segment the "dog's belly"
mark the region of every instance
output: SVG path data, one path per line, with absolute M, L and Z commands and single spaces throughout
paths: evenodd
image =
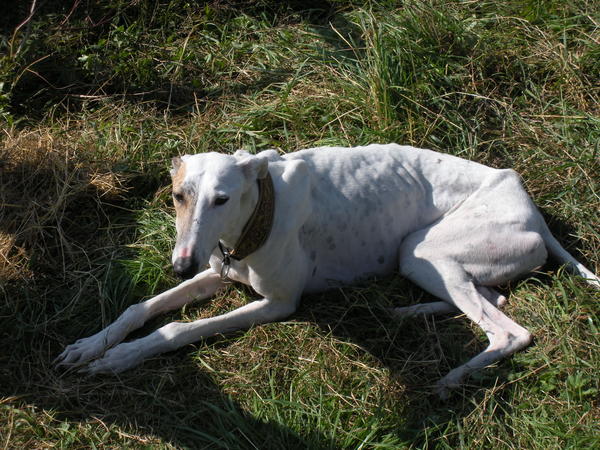
M 389 274 L 398 269 L 398 253 L 397 248 L 389 247 L 385 249 L 372 247 L 359 252 L 347 251 L 338 253 L 316 252 L 316 259 L 309 264 L 308 277 L 304 291 L 305 293 L 317 292 L 337 287 L 354 284 L 372 278 Z
M 344 285 L 352 284 L 362 280 L 391 273 L 398 268 L 398 250 L 403 237 L 411 231 L 414 221 L 403 220 L 389 208 L 370 214 L 348 214 L 345 220 L 333 223 L 307 224 L 300 230 L 300 243 L 307 257 L 307 277 L 306 292 L 313 292 Z M 415 218 L 416 213 L 409 204 L 405 204 L 404 212 Z M 361 206 L 356 204 L 358 212 Z M 399 212 L 403 208 L 398 207 Z

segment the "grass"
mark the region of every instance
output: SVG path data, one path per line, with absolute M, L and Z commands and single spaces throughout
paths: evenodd
M 352 145 L 393 141 L 431 148 L 499 167 L 515 167 L 561 242 L 593 271 L 600 272 L 599 197 L 600 4 L 593 0 L 568 2 L 524 0 L 467 2 L 449 0 L 292 2 L 250 0 L 207 2 L 113 0 L 108 2 L 37 2 L 29 20 L 31 2 L 21 2 L 0 19 L 0 119 L 2 123 L 0 154 L 0 443 L 4 448 L 88 447 L 231 448 L 592 448 L 600 447 L 598 292 L 551 263 L 532 276 L 502 288 L 509 296 L 508 314 L 535 334 L 535 345 L 476 375 L 446 403 L 431 394 L 435 380 L 485 347 L 484 334 L 461 317 L 425 318 L 395 323 L 384 312 L 385 307 L 431 300 L 428 295 L 399 276 L 305 298 L 299 311 L 287 321 L 208 340 L 153 359 L 117 377 L 87 377 L 55 371 L 50 363 L 65 345 L 110 323 L 128 306 L 175 284 L 169 262 L 174 236 L 168 169 L 171 156 L 190 152 L 277 149 L 285 152 L 316 145 Z M 171 320 L 194 320 L 241 306 L 256 294 L 234 284 L 214 300 L 155 319 L 132 337 L 141 336 Z

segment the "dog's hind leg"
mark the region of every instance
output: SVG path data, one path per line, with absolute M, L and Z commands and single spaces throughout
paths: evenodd
M 531 342 L 531 336 L 529 332 L 506 316 L 491 303 L 485 296 L 490 289 L 475 285 L 461 265 L 452 259 L 434 260 L 426 260 L 413 256 L 402 271 L 405 276 L 432 294 L 452 304 L 481 327 L 488 337 L 489 345 L 484 351 L 464 364 L 454 369 L 438 382 L 437 391 L 441 398 L 447 398 L 450 389 L 458 387 L 466 376 L 477 370 L 481 369 L 504 358 L 525 347 Z
M 420 315 L 436 315 L 459 314 L 460 310 L 453 305 L 445 301 L 437 301 L 407 306 L 403 307 L 389 308 L 390 314 L 395 318 L 408 318 Z M 487 287 L 479 286 L 478 288 L 481 294 L 493 305 L 498 308 L 503 307 L 507 301 L 506 297 L 502 295 L 495 290 Z
M 209 269 L 173 288 L 146 301 L 132 305 L 124 311 L 117 320 L 96 334 L 86 338 L 81 339 L 70 345 L 53 361 L 57 366 L 70 367 L 76 367 L 102 356 L 106 350 L 121 342 L 130 332 L 140 327 L 148 320 L 161 313 L 179 308 L 192 301 L 210 298 L 223 284 L 220 275 Z
M 393 318 L 400 319 L 409 318 L 421 315 L 442 315 L 459 313 L 458 309 L 449 303 L 442 301 L 437 301 L 433 302 L 430 302 L 401 307 L 389 308 L 389 311 Z
M 91 374 L 104 373 L 116 373 L 126 370 L 139 364 L 145 359 L 158 354 L 174 350 L 188 344 L 193 343 L 203 338 L 247 328 L 260 324 L 279 320 L 289 316 L 296 308 L 296 301 L 278 301 L 266 299 L 262 299 L 253 302 L 225 314 L 188 323 L 180 322 L 173 322 L 164 326 L 147 336 L 130 342 L 125 342 L 107 351 L 104 357 L 92 362 L 84 371 Z

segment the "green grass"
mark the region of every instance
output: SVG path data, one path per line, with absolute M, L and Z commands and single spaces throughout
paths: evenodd
M 259 0 L 207 2 L 113 0 L 100 3 L 38 2 L 32 18 L 26 22 L 31 2 L 20 2 L 0 19 L 0 334 L 0 445 L 7 448 L 157 447 L 162 448 L 592 448 L 600 447 L 600 349 L 598 292 L 551 263 L 532 276 L 501 288 L 510 296 L 506 313 L 534 333 L 535 345 L 474 376 L 445 403 L 435 398 L 431 389 L 436 380 L 486 347 L 484 334 L 462 317 L 421 318 L 397 323 L 385 315 L 385 307 L 432 300 L 427 294 L 397 275 L 356 287 L 305 297 L 299 310 L 287 321 L 205 341 L 153 359 L 117 377 L 87 377 L 53 370 L 51 362 L 64 346 L 109 324 L 128 306 L 176 284 L 169 265 L 174 231 L 168 172 L 171 157 L 185 152 L 279 149 L 283 152 L 319 145 L 353 145 L 392 141 L 430 148 L 521 172 L 526 186 L 561 242 L 593 271 L 600 272 L 599 198 L 600 182 L 600 83 L 599 4 L 596 0 L 479 2 L 429 0 L 401 2 L 383 1 L 282 2 Z M 212 301 L 159 317 L 131 336 L 139 337 L 172 320 L 192 320 L 232 310 L 256 295 L 234 284 Z

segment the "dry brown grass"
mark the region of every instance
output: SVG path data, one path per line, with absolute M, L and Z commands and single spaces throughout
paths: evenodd
M 79 146 L 72 130 L 67 135 L 47 129 L 7 130 L 0 149 L 0 228 L 0 280 L 25 279 L 32 276 L 29 264 L 31 253 L 40 259 L 48 258 L 50 265 L 54 263 L 54 257 L 61 256 L 63 273 L 67 260 L 81 254 L 76 219 L 71 213 L 81 208 L 88 209 L 91 203 L 96 205 L 97 212 L 101 210 L 101 202 L 118 200 L 126 191 L 124 177 L 110 170 L 105 160 L 98 164 L 92 159 L 93 148 Z

